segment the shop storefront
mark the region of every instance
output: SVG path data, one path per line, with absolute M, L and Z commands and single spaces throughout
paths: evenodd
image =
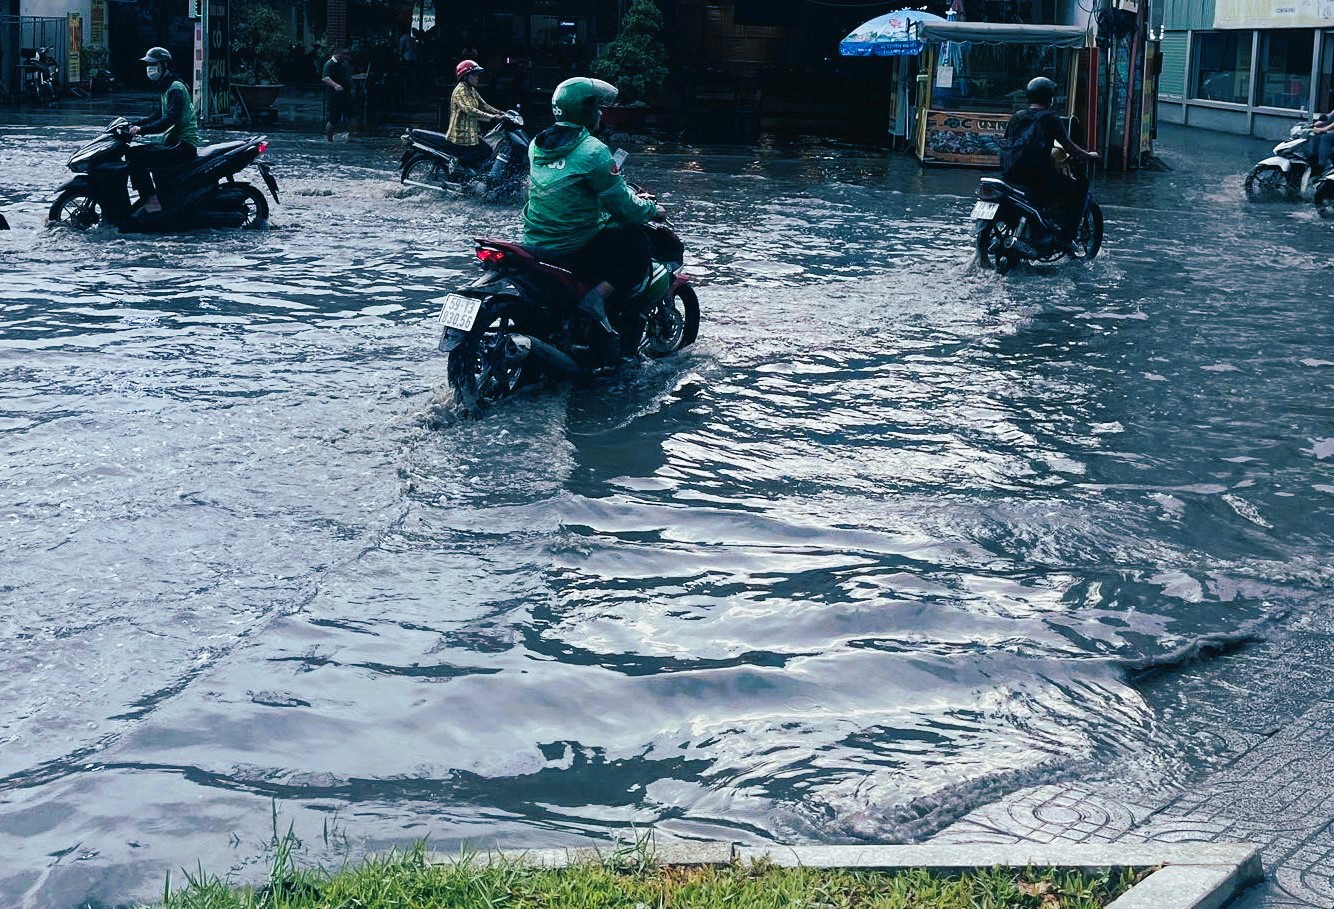
M 925 163 L 999 166 L 1000 140 L 1013 113 L 1027 106 L 1025 87 L 1030 79 L 1042 74 L 1056 81 L 1058 93 L 1053 106 L 1070 124 L 1077 116 L 1086 122 L 1090 116 L 1076 108 L 1080 53 L 1088 41 L 1084 28 L 1076 26 L 957 22 L 922 22 L 916 32 L 927 48 L 921 57 L 917 103 L 915 147 L 918 158 Z
M 1295 121 L 1334 108 L 1334 3 L 1329 0 L 1217 0 L 1212 17 L 1196 13 L 1173 16 L 1171 7 L 1164 23 L 1162 76 L 1158 114 L 1163 121 L 1271 138 L 1283 136 Z

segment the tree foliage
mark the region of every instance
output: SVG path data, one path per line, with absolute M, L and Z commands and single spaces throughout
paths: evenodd
M 238 81 L 247 78 L 257 82 L 276 82 L 278 63 L 286 57 L 293 39 L 286 19 L 272 6 L 263 0 L 251 0 L 240 7 L 231 26 L 231 54 L 238 63 Z
M 655 0 L 634 0 L 623 17 L 621 31 L 608 47 L 606 53 L 594 62 L 591 68 L 592 75 L 616 85 L 622 101 L 646 100 L 660 91 L 667 76 L 666 50 L 660 38 L 663 26 L 662 14 Z

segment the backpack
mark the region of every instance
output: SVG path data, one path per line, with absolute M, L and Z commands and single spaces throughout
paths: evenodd
M 1055 115 L 1051 110 L 1039 112 L 1025 123 L 1016 134 L 1001 141 L 1000 161 L 1004 179 L 1029 179 L 1046 174 L 1052 170 L 1051 157 L 1051 142 L 1044 128 L 1046 118 Z

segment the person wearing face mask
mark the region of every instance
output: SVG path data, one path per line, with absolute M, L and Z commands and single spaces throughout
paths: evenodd
M 142 59 L 148 79 L 161 94 L 154 113 L 133 122 L 129 132 L 141 140 L 128 147 L 126 159 L 130 172 L 130 180 L 148 212 L 160 212 L 162 208 L 153 179 L 153 172 L 162 168 L 181 165 L 195 158 L 197 149 L 202 143 L 191 93 L 182 80 L 168 70 L 172 55 L 163 47 L 152 47 Z

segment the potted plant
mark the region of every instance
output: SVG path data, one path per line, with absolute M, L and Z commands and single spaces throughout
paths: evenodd
M 241 100 L 244 109 L 252 119 L 258 118 L 262 112 L 270 112 L 283 87 L 277 77 L 278 66 L 286 56 L 293 41 L 287 21 L 273 6 L 263 0 L 249 0 L 240 9 L 232 26 L 231 54 L 236 66 L 231 85 L 233 91 Z
M 616 85 L 619 90 L 618 103 L 604 109 L 603 120 L 611 127 L 627 129 L 642 126 L 650 104 L 661 92 L 668 73 L 665 48 L 660 38 L 663 26 L 662 14 L 655 0 L 633 0 L 622 20 L 620 32 L 608 47 L 604 55 L 593 62 L 590 72 L 593 76 Z

